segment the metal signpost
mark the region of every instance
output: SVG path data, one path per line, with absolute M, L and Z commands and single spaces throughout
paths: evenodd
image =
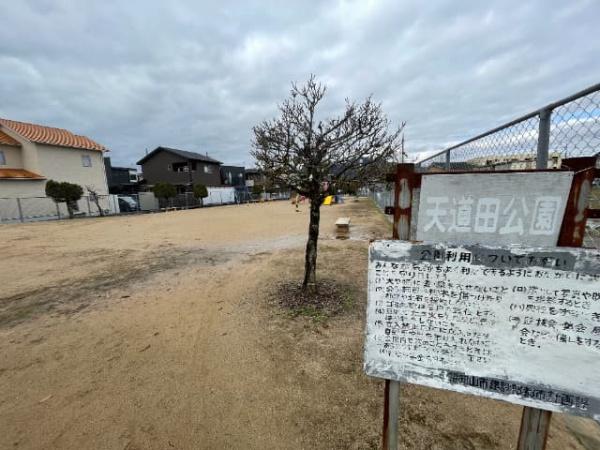
M 394 238 L 406 241 L 416 238 L 427 242 L 423 244 L 387 241 L 373 243 L 370 252 L 365 370 L 369 375 L 386 378 L 383 444 L 385 449 L 396 449 L 399 402 L 399 382 L 404 381 L 499 399 L 525 405 L 518 444 L 520 449 L 544 449 L 552 410 L 600 418 L 600 386 L 590 387 L 600 369 L 600 299 L 599 254 L 595 251 L 556 248 L 556 245 L 576 247 L 582 244 L 588 198 L 595 170 L 589 157 L 569 160 L 571 171 L 534 171 L 458 174 L 440 173 L 423 175 L 415 173 L 411 164 L 399 164 L 395 179 Z

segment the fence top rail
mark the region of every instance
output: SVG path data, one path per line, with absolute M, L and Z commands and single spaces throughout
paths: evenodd
M 29 196 L 27 197 L 0 197 L 0 200 L 14 200 L 21 199 L 19 200 L 38 199 L 46 199 L 54 201 L 51 197 L 45 196 Z M 112 195 L 114 194 L 97 194 L 97 197 L 107 197 Z M 82 199 L 90 197 L 89 195 L 82 195 L 81 198 Z M 127 196 L 133 196 L 138 194 L 123 194 Z
M 415 163 L 420 164 L 429 160 L 434 159 L 452 150 L 460 147 L 483 138 L 502 130 L 510 127 L 519 123 L 537 116 L 544 111 L 551 111 L 561 106 L 583 97 L 589 94 L 600 90 L 600 82 L 571 95 L 554 102 L 553 102 L 501 125 L 459 143 L 446 148 Z

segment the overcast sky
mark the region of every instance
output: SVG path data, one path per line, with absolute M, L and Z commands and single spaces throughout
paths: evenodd
M 595 0 L 483 1 L 272 1 L 105 1 L 22 0 L 3 3 L 0 18 L 0 117 L 66 128 L 78 134 L 84 134 L 108 147 L 114 164 L 133 165 L 148 150 L 160 145 L 207 153 L 227 163 L 252 165 L 249 151 L 252 125 L 275 115 L 277 104 L 288 94 L 291 80 L 303 81 L 312 73 L 329 86 L 327 112 L 339 112 L 345 97 L 360 100 L 372 93 L 395 124 L 407 120 L 406 143 L 408 152 L 435 151 L 600 81 L 600 2 Z

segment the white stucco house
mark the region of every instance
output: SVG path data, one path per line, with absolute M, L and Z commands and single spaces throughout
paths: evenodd
M 63 129 L 21 122 L 0 118 L 0 198 L 45 197 L 45 182 L 50 179 L 78 184 L 84 188 L 88 186 L 92 187 L 100 194 L 108 194 L 103 154 L 107 149 L 103 146 L 84 136 L 80 136 Z

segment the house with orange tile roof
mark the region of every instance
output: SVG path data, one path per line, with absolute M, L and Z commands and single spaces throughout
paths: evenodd
M 32 197 L 45 196 L 45 183 L 50 179 L 78 184 L 84 188 L 88 186 L 92 187 L 100 194 L 108 194 L 103 154 L 108 149 L 87 137 L 74 134 L 64 129 L 22 122 L 0 118 L 0 198 Z

